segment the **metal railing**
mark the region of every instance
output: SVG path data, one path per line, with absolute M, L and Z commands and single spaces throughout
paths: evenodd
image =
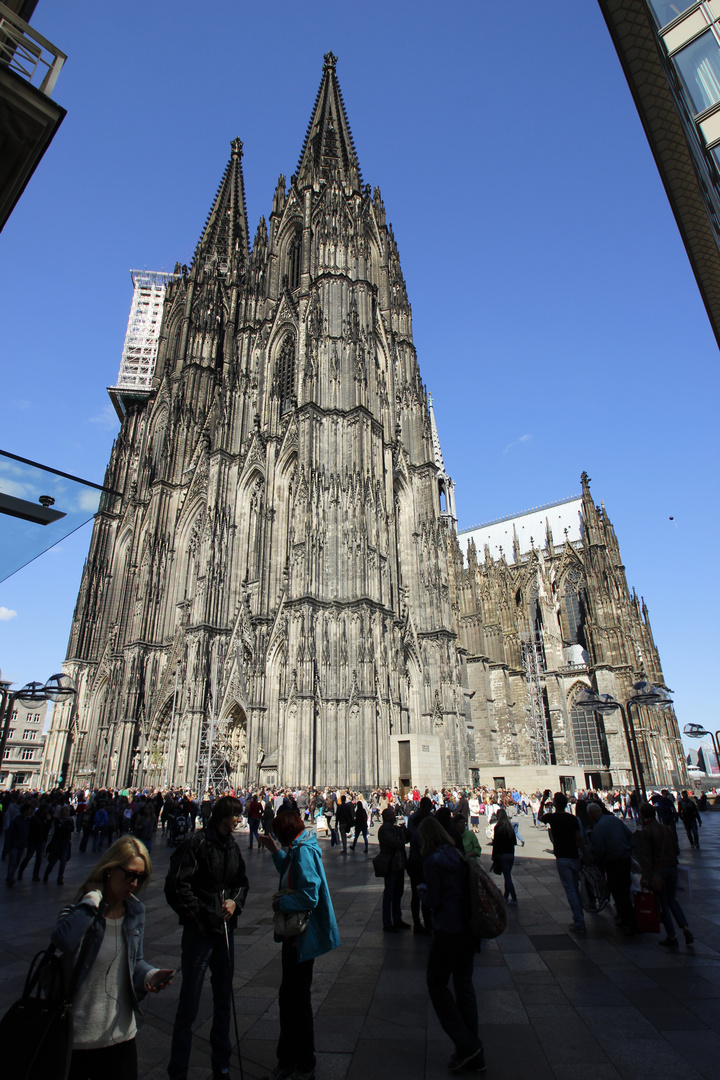
M 0 66 L 6 67 L 47 95 L 51 94 L 67 56 L 0 2 Z

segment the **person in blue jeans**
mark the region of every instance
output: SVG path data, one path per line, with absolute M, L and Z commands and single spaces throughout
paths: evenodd
M 186 1080 L 192 1043 L 192 1026 L 197 1016 L 205 974 L 209 966 L 213 995 L 213 1020 L 210 1035 L 213 1080 L 227 1080 L 232 1050 L 230 1035 L 232 984 L 234 965 L 233 934 L 248 888 L 244 861 L 232 834 L 241 819 L 242 807 L 237 798 L 226 796 L 215 801 L 207 828 L 194 834 L 174 855 L 165 881 L 165 897 L 179 917 L 183 930 L 181 949 L 182 982 L 172 1039 L 168 1074 L 171 1080 Z
M 508 904 L 517 905 L 517 897 L 512 879 L 512 870 L 514 863 L 514 852 L 517 840 L 513 825 L 508 819 L 505 809 L 499 809 L 493 836 L 492 849 L 492 861 L 501 867 L 504 879 L 504 898 Z
M 573 922 L 568 929 L 575 933 L 586 933 L 585 920 L 579 892 L 580 857 L 582 850 L 582 837 L 579 823 L 576 817 L 565 812 L 569 799 L 561 792 L 556 792 L 552 799 L 553 813 L 544 813 L 545 805 L 551 794 L 549 788 L 543 794 L 538 813 L 538 820 L 549 826 L 559 878 L 563 886 L 573 917 Z
M 107 837 L 108 817 L 104 802 L 100 803 L 93 819 L 93 839 L 92 852 L 95 853 L 102 851 L 103 844 Z

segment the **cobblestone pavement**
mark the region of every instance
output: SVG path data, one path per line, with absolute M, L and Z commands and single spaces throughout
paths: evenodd
M 499 940 L 486 943 L 475 964 L 475 981 L 489 1077 L 532 1076 L 533 1080 L 656 1080 L 660 1076 L 682 1076 L 684 1080 L 717 1077 L 720 1047 L 720 812 L 704 814 L 700 851 L 692 850 L 681 834 L 681 862 L 691 870 L 692 895 L 678 893 L 695 936 L 695 945 L 668 952 L 653 934 L 627 939 L 614 927 L 612 908 L 587 918 L 588 936 L 579 938 L 567 932 L 570 916 L 545 833 L 523 818 L 520 829 L 527 844 L 518 850 L 514 876 L 520 904 L 509 910 L 509 927 Z M 424 977 L 428 940 L 411 934 L 383 935 L 379 907 L 383 883 L 372 876 L 371 857 L 360 850 L 344 856 L 322 839 L 325 865 L 341 931 L 342 947 L 316 961 L 313 988 L 319 1080 L 363 1080 L 378 1074 L 422 1080 L 447 1077 L 446 1063 L 452 1049 L 429 1006 Z M 247 862 L 251 891 L 236 936 L 236 999 L 245 1078 L 261 1078 L 275 1064 L 274 1049 L 278 1033 L 277 991 L 280 979 L 279 947 L 272 940 L 270 902 L 278 877 L 267 853 L 247 850 L 247 833 L 237 838 Z M 0 1012 L 18 996 L 30 957 L 45 945 L 59 906 L 73 896 L 94 857 L 75 853 L 67 868 L 63 887 L 22 880 L 10 891 L 0 882 Z M 176 917 L 163 900 L 162 886 L 169 855 L 159 831 L 153 852 L 155 876 L 146 893 L 146 957 L 163 968 L 178 966 L 180 935 Z M 141 1080 L 164 1079 L 180 978 L 166 991 L 149 999 L 138 1040 Z M 209 1080 L 210 979 L 198 1015 L 189 1080 Z M 403 909 L 408 913 L 409 885 Z M 239 1075 L 234 1059 L 232 1077 Z

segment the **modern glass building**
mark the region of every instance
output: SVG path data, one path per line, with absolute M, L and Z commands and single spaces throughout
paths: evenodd
M 682 0 L 598 0 L 602 10 L 648 138 L 717 339 L 720 344 L 720 0 L 705 0 L 688 4 Z

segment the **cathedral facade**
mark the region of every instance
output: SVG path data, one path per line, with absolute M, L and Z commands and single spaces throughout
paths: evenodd
M 589 687 L 626 705 L 635 695 L 634 685 L 641 680 L 665 688 L 664 677 L 645 602 L 629 589 L 615 532 L 604 505 L 594 505 L 587 475 L 583 472 L 581 496 L 460 533 L 451 545 L 452 594 L 470 697 L 470 717 L 475 753 L 471 774 L 494 786 L 518 785 L 526 790 L 559 786 L 568 792 L 589 787 L 633 786 L 633 775 L 621 710 L 603 716 L 581 709 L 578 700 Z M 674 710 L 634 704 L 631 713 L 641 774 L 648 785 L 688 786 L 682 742 Z
M 639 670 L 663 681 L 648 621 L 627 589 L 612 528 L 583 489 L 583 537 L 497 560 L 460 544 L 452 483 L 444 468 L 432 407 L 421 379 L 412 336 L 411 312 L 396 245 L 379 190 L 363 183 L 336 74 L 336 58 L 329 53 L 295 175 L 279 179 L 268 220 L 260 219 L 251 248 L 245 206 L 241 144 L 237 138 L 190 267 L 178 267 L 165 283 L 145 379 L 110 388 L 122 424 L 105 477 L 107 489 L 96 519 L 73 620 L 65 669 L 78 686 L 76 701 L 55 707 L 45 760 L 45 782 L 127 785 L 285 784 L 432 785 L 529 776 L 541 764 L 554 787 L 563 771 L 580 781 L 584 769 L 571 719 L 573 687 L 583 681 L 624 695 Z M 622 743 L 607 732 L 599 772 L 620 782 L 624 763 Z M 541 674 L 533 681 L 521 640 L 529 627 L 544 634 Z M 568 589 L 586 605 L 573 631 L 561 621 Z M 568 671 L 565 638 L 580 649 Z M 538 751 L 538 710 L 542 707 L 543 749 Z

